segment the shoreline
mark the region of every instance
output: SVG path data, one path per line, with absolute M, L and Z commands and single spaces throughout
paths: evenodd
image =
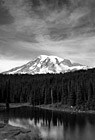
M 40 109 L 44 109 L 47 110 L 60 112 L 74 114 L 95 114 L 95 110 L 86 110 L 76 109 L 76 107 L 68 106 L 63 105 L 61 106 L 60 107 L 55 104 L 51 105 L 53 104 L 48 104 L 50 105 L 39 105 L 33 106 Z M 10 103 L 9 107 L 10 109 L 15 108 L 27 106 L 25 107 L 34 107 L 29 103 Z M 3 107 L 0 107 L 0 110 L 5 110 L 6 108 L 5 104 L 0 104 L 1 105 L 3 105 Z
M 10 103 L 9 106 L 9 110 L 11 108 L 15 108 L 27 106 L 33 106 L 29 104 L 31 103 Z M 3 110 L 7 109 L 6 106 L 6 104 L 4 103 L 0 103 L 0 110 Z
M 65 108 L 65 107 L 60 108 L 62 107 L 57 107 L 55 108 L 54 106 L 50 105 L 51 106 L 47 105 L 37 105 L 36 107 L 38 108 L 47 110 L 60 112 L 74 114 L 91 114 L 95 115 L 95 110 L 84 110 L 78 109 L 74 110 L 76 109 L 71 106 L 71 109 L 69 106 Z

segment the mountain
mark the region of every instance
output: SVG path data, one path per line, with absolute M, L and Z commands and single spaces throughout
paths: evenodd
M 32 61 L 31 61 L 26 64 L 19 67 L 17 67 L 5 72 L 2 73 L 5 74 L 39 74 L 54 73 L 64 73 L 77 70 L 84 69 L 88 69 L 88 66 L 85 66 L 77 63 L 73 63 L 69 60 L 60 58 L 61 57 L 53 56 L 41 55 L 39 56 Z

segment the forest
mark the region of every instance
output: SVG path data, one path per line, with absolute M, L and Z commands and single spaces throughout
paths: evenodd
M 83 70 L 72 72 L 67 73 L 63 74 L 39 74 L 35 75 L 23 74 L 16 74 L 12 75 L 0 74 L 0 103 L 25 103 L 27 102 L 34 106 L 36 105 L 40 105 L 44 104 L 44 105 L 57 103 L 61 103 L 62 105 L 75 106 L 80 108 L 81 109 L 95 110 L 95 69 L 90 69 L 88 70 Z

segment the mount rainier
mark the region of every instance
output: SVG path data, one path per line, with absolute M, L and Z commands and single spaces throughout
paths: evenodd
M 2 73 L 5 74 L 39 74 L 54 73 L 64 73 L 68 72 L 73 71 L 84 69 L 88 69 L 88 66 L 82 65 L 77 63 L 73 63 L 69 60 L 67 59 L 63 59 L 59 57 L 55 56 L 39 55 L 41 56 L 39 56 L 32 61 L 31 61 L 24 65 L 17 67 L 5 72 Z

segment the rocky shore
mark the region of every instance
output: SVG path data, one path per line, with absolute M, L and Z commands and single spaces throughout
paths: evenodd
M 35 128 L 28 130 L 30 129 L 25 129 L 12 126 L 11 126 L 7 124 L 0 123 L 0 140 L 41 140 L 40 135 L 37 129 L 36 131 Z

